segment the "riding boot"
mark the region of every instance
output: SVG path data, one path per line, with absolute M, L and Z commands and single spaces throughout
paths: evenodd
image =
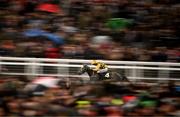
M 107 73 L 98 73 L 98 75 L 100 79 L 104 79 L 105 78 L 105 74 Z

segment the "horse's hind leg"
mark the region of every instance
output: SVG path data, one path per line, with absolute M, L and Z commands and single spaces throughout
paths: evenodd
M 119 75 L 121 74 L 114 72 L 109 73 L 112 75 L 110 75 L 111 79 L 118 81 L 122 81 L 123 79 L 122 75 Z

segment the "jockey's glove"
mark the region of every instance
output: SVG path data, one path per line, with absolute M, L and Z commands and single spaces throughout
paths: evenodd
M 93 69 L 93 71 L 97 72 L 99 70 L 97 69 Z

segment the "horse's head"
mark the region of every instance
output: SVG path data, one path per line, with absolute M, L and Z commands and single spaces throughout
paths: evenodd
M 80 75 L 88 71 L 88 67 L 89 69 L 88 65 L 85 64 L 79 69 L 78 74 Z

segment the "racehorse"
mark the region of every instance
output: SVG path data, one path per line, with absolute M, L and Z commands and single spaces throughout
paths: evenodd
M 89 66 L 85 64 L 85 65 L 82 66 L 78 72 L 79 75 L 86 73 L 89 75 L 90 79 L 90 81 L 122 81 L 129 82 L 130 84 L 130 82 L 127 77 L 120 74 L 116 72 L 110 71 L 107 72 L 107 73 L 100 77 L 97 73 L 92 70 Z

